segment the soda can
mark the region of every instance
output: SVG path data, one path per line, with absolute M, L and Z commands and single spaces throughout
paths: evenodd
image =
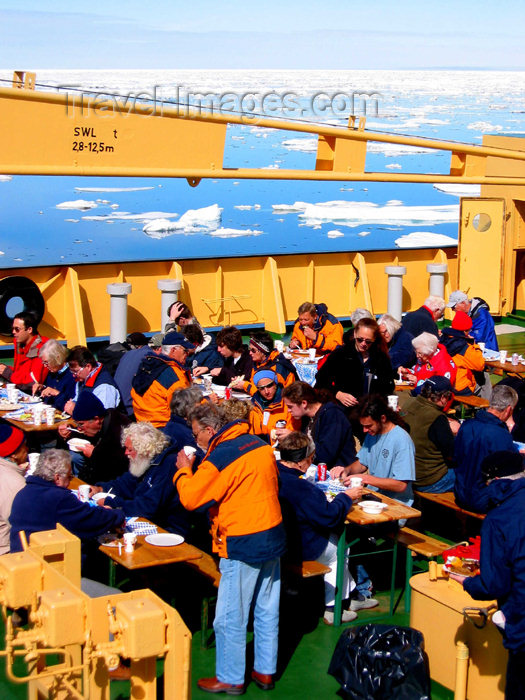
M 225 393 L 225 399 L 227 400 L 231 399 L 232 395 L 232 391 L 231 388 L 227 387 L 226 386 Z
M 517 366 L 519 363 L 519 357 L 518 353 L 513 353 L 511 360 L 511 362 L 513 366 Z
M 280 420 L 276 421 L 275 427 L 279 429 L 280 428 L 285 428 L 286 426 L 286 420 Z
M 326 481 L 327 479 L 327 467 L 325 463 L 319 463 L 317 469 L 318 482 L 319 481 Z

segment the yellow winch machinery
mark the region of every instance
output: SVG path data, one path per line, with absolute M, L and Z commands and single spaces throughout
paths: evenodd
M 387 266 L 406 266 L 403 282 L 403 312 L 419 307 L 428 293 L 428 263 L 446 264 L 445 295 L 458 288 L 483 296 L 496 316 L 525 308 L 525 138 L 485 135 L 481 146 L 366 131 L 364 118 L 351 118 L 347 128 L 256 117 L 227 115 L 182 107 L 93 98 L 84 94 L 35 91 L 35 74 L 16 72 L 12 88 L 0 88 L 0 173 L 18 175 L 75 175 L 186 178 L 193 187 L 203 178 L 358 181 L 481 184 L 481 197 L 461 199 L 458 248 L 376 251 L 176 260 L 4 269 L 4 276 L 21 275 L 35 281 L 46 302 L 42 333 L 70 344 L 85 343 L 87 337 L 108 337 L 110 325 L 107 283 L 126 282 L 133 286 L 128 299 L 128 329 L 156 332 L 162 327 L 157 281 L 178 278 L 183 285 L 179 297 L 189 305 L 204 327 L 263 324 L 270 332 L 285 333 L 285 324 L 295 319 L 298 306 L 305 300 L 324 301 L 335 316 L 346 317 L 356 306 L 365 306 L 376 314 L 387 311 Z M 305 133 L 319 137 L 315 170 L 223 168 L 226 130 L 231 123 Z M 450 165 L 448 174 L 375 172 L 365 170 L 368 142 L 403 144 L 450 153 Z
M 109 669 L 117 666 L 121 658 L 130 660 L 131 682 L 130 699 L 155 700 L 157 696 L 156 662 L 158 658 L 164 659 L 164 700 L 186 700 L 190 697 L 191 647 L 191 634 L 176 611 L 148 589 L 94 598 L 87 597 L 80 589 L 80 540 L 58 524 L 56 530 L 32 533 L 29 545 L 23 552 L 0 556 L 0 602 L 5 630 L 5 645 L 0 657 L 5 659 L 7 679 L 14 684 L 28 683 L 28 700 L 109 700 Z M 29 622 L 25 629 L 13 627 L 10 611 L 27 609 Z M 15 672 L 15 661 L 19 656 L 24 660 L 27 671 L 23 676 Z

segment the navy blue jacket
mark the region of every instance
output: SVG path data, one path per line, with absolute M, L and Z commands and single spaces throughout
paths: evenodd
M 402 326 L 395 334 L 389 345 L 388 353 L 391 361 L 392 368 L 396 373 L 400 366 L 407 368 L 412 367 L 416 361 L 416 355 L 413 347 L 412 342 L 414 336 Z
M 487 490 L 481 471 L 481 463 L 485 457 L 497 451 L 507 450 L 514 452 L 518 451 L 505 423 L 487 410 L 480 410 L 473 419 L 468 420 L 463 423 L 455 439 L 454 459 L 456 463 L 455 474 L 455 495 L 457 503 L 463 508 L 477 512 L 483 513 L 487 512 L 489 501 Z
M 133 416 L 133 409 L 131 395 L 132 381 L 139 368 L 141 362 L 145 355 L 153 352 L 147 345 L 139 348 L 130 350 L 123 354 L 120 360 L 114 376 L 115 383 L 118 387 L 125 410 L 128 416 Z
M 402 325 L 405 330 L 412 334 L 414 338 L 424 332 L 429 332 L 439 338 L 439 335 L 437 325 L 430 311 L 425 307 L 423 306 L 418 309 L 405 315 L 402 320 Z
M 206 334 L 205 338 L 210 338 L 210 342 L 201 350 L 196 352 L 192 355 L 188 356 L 186 362 L 186 368 L 191 370 L 194 367 L 208 367 L 208 370 L 224 366 L 224 359 L 217 349 L 217 346 L 214 338 Z
M 28 539 L 33 532 L 55 529 L 58 522 L 81 540 L 86 540 L 101 535 L 124 524 L 125 516 L 121 510 L 110 510 L 103 508 L 93 507 L 81 502 L 69 489 L 58 486 L 54 483 L 37 476 L 28 476 L 25 487 L 18 492 L 14 499 L 9 520 L 11 524 L 10 543 L 11 552 L 22 551 L 19 534 L 23 529 Z
M 283 513 L 283 519 L 287 536 L 288 554 L 291 560 L 295 562 L 314 560 L 320 556 L 326 547 L 330 533 L 335 530 L 340 531 L 347 515 L 352 505 L 352 499 L 344 493 L 339 493 L 331 503 L 327 501 L 325 494 L 313 484 L 300 477 L 302 472 L 278 462 L 280 481 L 279 497 Z
M 51 397 L 46 397 L 42 400 L 47 404 L 53 406 L 58 410 L 63 412 L 65 403 L 74 397 L 76 383 L 72 373 L 67 364 L 66 364 L 63 371 L 55 372 L 48 372 L 47 376 L 43 383 L 45 387 L 49 387 L 59 391 L 58 395 Z
M 167 424 L 158 429 L 170 438 L 172 447 L 179 451 L 185 446 L 191 446 L 196 448 L 196 460 L 194 464 L 194 469 L 198 466 L 204 457 L 204 453 L 197 445 L 192 431 L 184 419 L 172 413 L 170 419 Z
M 113 481 L 98 482 L 96 486 L 101 486 L 106 493 L 112 487 L 112 494 L 116 494 L 115 498 L 107 498 L 104 504 L 116 508 L 120 508 L 128 516 L 141 516 L 149 519 L 169 531 L 182 535 L 186 537 L 190 526 L 189 513 L 183 507 L 180 502 L 177 490 L 173 487 L 173 479 L 178 448 L 170 446 L 152 460 L 151 465 L 141 477 L 135 477 L 128 471 Z
M 490 314 L 488 305 L 482 298 L 474 297 L 471 301 L 471 307 L 469 313 L 473 323 L 471 333 L 477 343 L 484 342 L 487 349 L 498 351 L 499 349 L 493 318 Z
M 329 469 L 335 466 L 347 466 L 356 460 L 355 442 L 351 426 L 342 409 L 334 403 L 329 402 L 322 405 L 313 419 L 309 426 L 316 450 L 316 463 L 325 463 Z
M 488 600 L 497 599 L 499 607 L 505 615 L 504 646 L 513 651 L 525 651 L 525 519 L 522 515 L 525 511 L 525 479 L 510 480 L 505 478 L 492 481 L 487 487 L 490 509 L 482 525 L 481 532 L 481 558 L 480 575 L 464 580 L 464 588 L 475 600 Z

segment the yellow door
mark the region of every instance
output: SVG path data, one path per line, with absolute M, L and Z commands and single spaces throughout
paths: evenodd
M 476 198 L 472 199 L 462 198 L 460 210 L 460 232 L 458 254 L 458 288 L 469 295 L 482 297 L 489 305 L 492 314 L 501 314 L 501 302 L 503 289 L 505 204 L 503 199 Z

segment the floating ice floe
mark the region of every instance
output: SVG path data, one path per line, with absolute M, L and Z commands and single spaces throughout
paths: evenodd
M 155 186 L 145 186 L 141 187 L 74 187 L 75 191 L 82 192 L 102 193 L 103 192 L 128 192 L 143 191 L 155 189 Z
M 250 210 L 253 208 L 252 205 L 234 205 L 234 208 L 240 210 Z
M 395 170 L 393 169 L 400 170 L 402 169 L 402 165 L 398 163 L 390 163 L 392 164 L 387 164 L 385 167 L 388 169 Z
M 483 121 L 479 121 L 477 122 L 473 122 L 466 127 L 470 130 L 480 131 L 484 133 L 493 132 L 499 132 L 503 131 L 503 127 L 500 125 L 494 125 L 489 122 Z
M 5 182 L 10 181 L 12 180 L 12 176 L 10 175 L 0 175 L 0 182 Z
M 434 150 L 418 146 L 411 146 L 400 144 L 381 142 L 370 142 L 367 149 L 368 153 L 379 153 L 391 157 L 397 157 L 406 155 L 427 154 L 435 152 Z
M 462 197 L 476 197 L 481 195 L 481 186 L 474 184 L 462 184 L 435 183 L 433 187 L 437 190 L 453 196 Z
M 175 213 L 152 211 L 154 212 L 141 212 L 137 213 L 123 212 L 114 212 L 107 214 L 82 216 L 82 219 L 86 221 L 102 221 L 113 222 L 119 220 L 130 220 L 140 222 L 163 218 L 173 218 L 179 215 Z
M 85 210 L 89 210 L 97 207 L 99 205 L 94 201 L 84 200 L 78 199 L 80 200 L 67 201 L 57 204 L 55 208 L 65 210 L 75 209 L 84 211 Z
M 147 235 L 154 238 L 162 238 L 177 233 L 187 233 L 210 232 L 217 229 L 221 219 L 221 210 L 216 203 L 208 207 L 197 209 L 191 209 L 185 212 L 178 221 L 173 221 L 167 218 L 154 218 L 144 225 L 143 232 Z
M 281 145 L 285 148 L 289 150 L 305 152 L 316 152 L 317 150 L 318 141 L 317 138 L 298 138 L 296 139 L 290 139 L 283 141 Z
M 291 205 L 273 205 L 274 213 L 298 213 L 299 219 L 306 225 L 314 227 L 322 223 L 332 222 L 349 227 L 356 227 L 363 224 L 376 225 L 386 225 L 390 224 L 410 226 L 427 225 L 433 225 L 452 222 L 457 222 L 459 215 L 459 205 L 442 205 L 420 206 L 404 205 L 396 199 L 392 202 L 382 206 L 371 202 L 361 201 L 354 202 L 342 201 L 331 201 L 313 204 L 302 202 L 296 202 Z
M 344 237 L 344 233 L 340 231 L 336 230 L 332 230 L 327 232 L 327 237 L 329 238 L 333 238 Z
M 67 218 L 63 220 L 66 222 L 75 223 L 79 223 L 80 220 L 79 219 L 71 218 Z
M 457 246 L 458 240 L 443 234 L 439 234 L 428 232 L 414 232 L 403 236 L 395 240 L 395 245 L 400 248 L 428 248 Z
M 244 229 L 240 229 L 224 228 L 222 227 L 214 231 L 210 231 L 209 235 L 216 237 L 227 238 L 234 238 L 244 236 L 260 236 L 263 232 L 259 230 Z

